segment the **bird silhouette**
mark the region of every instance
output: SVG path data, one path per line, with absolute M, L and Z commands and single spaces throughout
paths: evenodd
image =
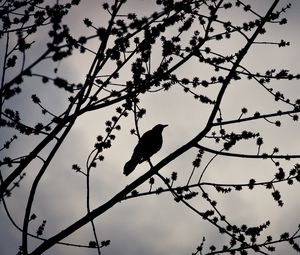
M 156 153 L 161 149 L 163 141 L 162 132 L 164 128 L 168 126 L 169 125 L 158 124 L 150 130 L 144 133 L 140 139 L 134 150 L 130 160 L 124 165 L 124 169 L 123 173 L 127 176 L 128 175 L 135 169 L 137 165 L 145 161 L 150 159 L 150 157 Z

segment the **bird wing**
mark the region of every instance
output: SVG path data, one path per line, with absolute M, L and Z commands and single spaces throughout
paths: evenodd
M 162 138 L 161 134 L 158 134 L 152 130 L 150 130 L 145 133 L 144 134 L 139 141 L 139 142 L 135 148 L 133 154 L 139 158 L 139 163 L 143 162 L 143 161 L 147 160 L 161 148 L 162 144 Z
M 151 140 L 151 135 L 150 130 L 143 134 L 135 148 L 133 153 L 132 158 L 137 159 L 138 159 L 139 163 L 145 160 L 141 160 L 144 158 L 145 150 L 149 145 Z

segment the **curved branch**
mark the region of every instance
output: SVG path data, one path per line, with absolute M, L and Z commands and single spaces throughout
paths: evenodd
M 274 159 L 285 159 L 296 158 L 300 158 L 300 155 L 274 155 L 266 154 L 264 153 L 260 155 L 254 154 L 243 154 L 227 152 L 215 150 L 198 144 L 196 144 L 195 147 L 214 154 L 219 155 L 233 157 L 245 158 L 260 159 L 269 159 L 267 158 Z
M 294 109 L 296 110 L 285 111 L 283 112 L 279 111 L 275 113 L 266 114 L 257 116 L 247 117 L 247 118 L 231 120 L 218 122 L 217 123 L 213 123 L 213 126 L 220 126 L 232 124 L 244 122 L 253 120 L 262 119 L 279 116 L 292 114 L 299 113 L 300 113 L 300 109 Z
M 28 254 L 27 238 L 28 236 L 28 229 L 30 218 L 31 210 L 34 199 L 34 198 L 38 185 L 48 166 L 55 155 L 57 151 L 71 129 L 74 123 L 75 123 L 75 119 L 74 121 L 70 123 L 68 127 L 65 130 L 62 135 L 49 154 L 47 159 L 44 163 L 37 175 L 32 185 L 26 207 L 25 214 L 23 222 L 22 239 L 22 250 L 24 255 Z

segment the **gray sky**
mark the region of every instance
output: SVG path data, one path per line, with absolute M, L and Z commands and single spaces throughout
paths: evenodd
M 220 237 L 217 229 L 204 221 L 183 205 L 175 202 L 170 194 L 165 194 L 159 196 L 155 195 L 127 200 L 114 207 L 95 221 L 100 240 L 111 240 L 111 245 L 102 250 L 102 254 L 146 255 L 191 254 L 202 241 L 203 236 L 206 236 L 205 251 L 212 243 L 221 248 L 223 243 L 228 241 L 226 237 Z M 73 162 L 83 166 L 99 134 L 104 134 L 105 122 L 115 113 L 113 108 L 111 111 L 97 111 L 80 117 L 42 180 L 36 195 L 33 211 L 38 217 L 30 226 L 30 232 L 34 233 L 43 219 L 47 220 L 44 236 L 48 237 L 60 231 L 85 214 L 85 178 L 71 170 Z M 169 124 L 164 133 L 164 143 L 160 152 L 152 157 L 152 162 L 156 163 L 192 138 L 205 126 L 211 107 L 195 101 L 178 86 L 168 92 L 162 93 L 154 93 L 141 97 L 141 106 L 147 109 L 146 117 L 141 120 L 140 127 L 142 133 L 150 129 L 157 123 Z M 252 191 L 233 192 L 227 195 L 220 194 L 210 188 L 205 188 L 212 198 L 217 200 L 219 208 L 233 224 L 239 225 L 245 223 L 255 226 L 271 220 L 271 226 L 264 236 L 276 233 L 274 239 L 284 232 L 289 231 L 293 233 L 300 222 L 299 215 L 299 184 L 290 186 L 278 185 L 283 197 L 284 207 L 280 209 L 265 188 L 259 187 Z M 139 166 L 130 176 L 126 177 L 122 174 L 123 165 L 130 157 L 137 140 L 128 131 L 134 127 L 133 116 L 129 115 L 122 123 L 122 130 L 117 134 L 117 140 L 113 147 L 105 154 L 105 161 L 93 169 L 91 180 L 91 203 L 93 209 L 106 201 L 147 170 L 149 166 L 145 163 Z M 242 64 L 252 71 L 263 71 L 271 68 L 288 69 L 295 73 L 299 72 L 300 45 L 299 26 L 300 18 L 299 14 L 300 2 L 294 0 L 292 8 L 287 11 L 288 24 L 284 26 L 274 26 L 266 35 L 261 37 L 261 41 L 270 40 L 278 41 L 282 39 L 292 42 L 290 47 L 279 50 L 277 46 L 255 45 Z M 219 156 L 212 163 L 204 174 L 203 181 L 221 183 L 247 183 L 252 177 L 259 181 L 272 180 L 277 169 L 271 161 L 232 159 Z M 287 108 L 283 104 L 276 102 L 263 89 L 253 82 L 245 80 L 231 83 L 222 103 L 223 119 L 228 120 L 239 117 L 241 107 L 246 106 L 251 117 L 255 112 L 268 113 Z M 260 133 L 264 138 L 263 152 L 271 153 L 274 147 L 279 147 L 281 152 L 299 154 L 299 123 L 293 121 L 283 116 L 281 129 L 264 121 L 228 126 L 228 131 L 239 131 L 247 129 Z M 36 83 L 24 89 L 24 96 L 11 103 L 28 118 L 29 123 L 38 116 L 28 98 L 37 92 L 45 105 L 58 115 L 65 106 L 65 96 L 46 85 Z M 105 26 L 107 18 L 101 9 L 102 1 L 83 1 L 81 6 L 72 10 L 66 22 L 70 23 L 74 35 L 89 34 L 81 21 L 87 16 L 98 26 Z M 13 218 L 21 227 L 29 189 L 34 173 L 40 164 L 38 160 L 31 165 L 20 188 L 15 190 L 12 197 L 6 201 Z M 89 53 L 77 55 L 59 64 L 58 75 L 64 75 L 74 82 L 83 82 L 93 56 Z M 0 255 L 16 254 L 21 241 L 21 235 L 9 222 L 1 204 L 0 211 Z M 178 185 L 184 185 L 192 169 L 192 163 L 197 153 L 195 149 L 189 151 L 161 170 L 162 175 L 169 176 L 175 170 L 179 176 Z M 150 13 L 155 10 L 154 1 L 138 0 L 128 0 L 128 7 L 124 8 L 124 13 L 136 12 L 142 16 Z M 178 77 L 210 77 L 212 70 L 192 62 L 178 71 Z M 293 100 L 300 95 L 299 81 L 281 81 L 273 83 L 274 90 L 280 90 Z M 86 244 L 93 239 L 91 228 L 89 224 L 65 240 L 75 243 Z M 45 254 L 96 254 L 95 250 L 72 248 L 56 245 Z M 218 52 L 232 51 L 245 43 L 238 39 L 211 45 Z M 37 142 L 24 138 L 12 149 L 20 156 Z M 234 152 L 255 154 L 258 150 L 254 142 L 243 142 Z M 273 0 L 252 0 L 247 2 L 254 5 L 257 12 L 264 13 Z M 195 174 L 192 181 L 196 182 L 201 172 L 213 155 L 205 152 L 200 169 Z M 203 211 L 209 206 L 199 195 L 191 203 Z M 292 255 L 293 249 L 282 245 L 275 254 L 283 254 L 287 251 Z M 222 147 L 207 139 L 202 144 L 217 149 Z M 288 171 L 296 161 L 282 162 L 282 166 Z M 244 19 L 233 11 L 231 18 L 238 23 Z M 47 33 L 38 36 L 37 41 L 41 48 Z M 125 71 L 119 78 L 123 81 L 130 80 L 130 75 Z M 98 41 L 94 40 L 90 45 L 93 49 L 97 49 Z M 42 71 L 56 67 L 44 65 L 40 67 Z M 11 131 L 1 130 L 1 136 L 6 137 Z M 164 185 L 156 178 L 155 188 Z M 214 96 L 218 88 L 213 88 L 209 93 Z M 139 191 L 148 190 L 149 186 L 145 184 Z M 280 6 L 284 6 L 288 1 L 280 1 Z

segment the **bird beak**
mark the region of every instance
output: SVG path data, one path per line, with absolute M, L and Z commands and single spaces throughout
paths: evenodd
M 168 126 L 167 124 L 162 126 L 164 127 L 164 128 Z

